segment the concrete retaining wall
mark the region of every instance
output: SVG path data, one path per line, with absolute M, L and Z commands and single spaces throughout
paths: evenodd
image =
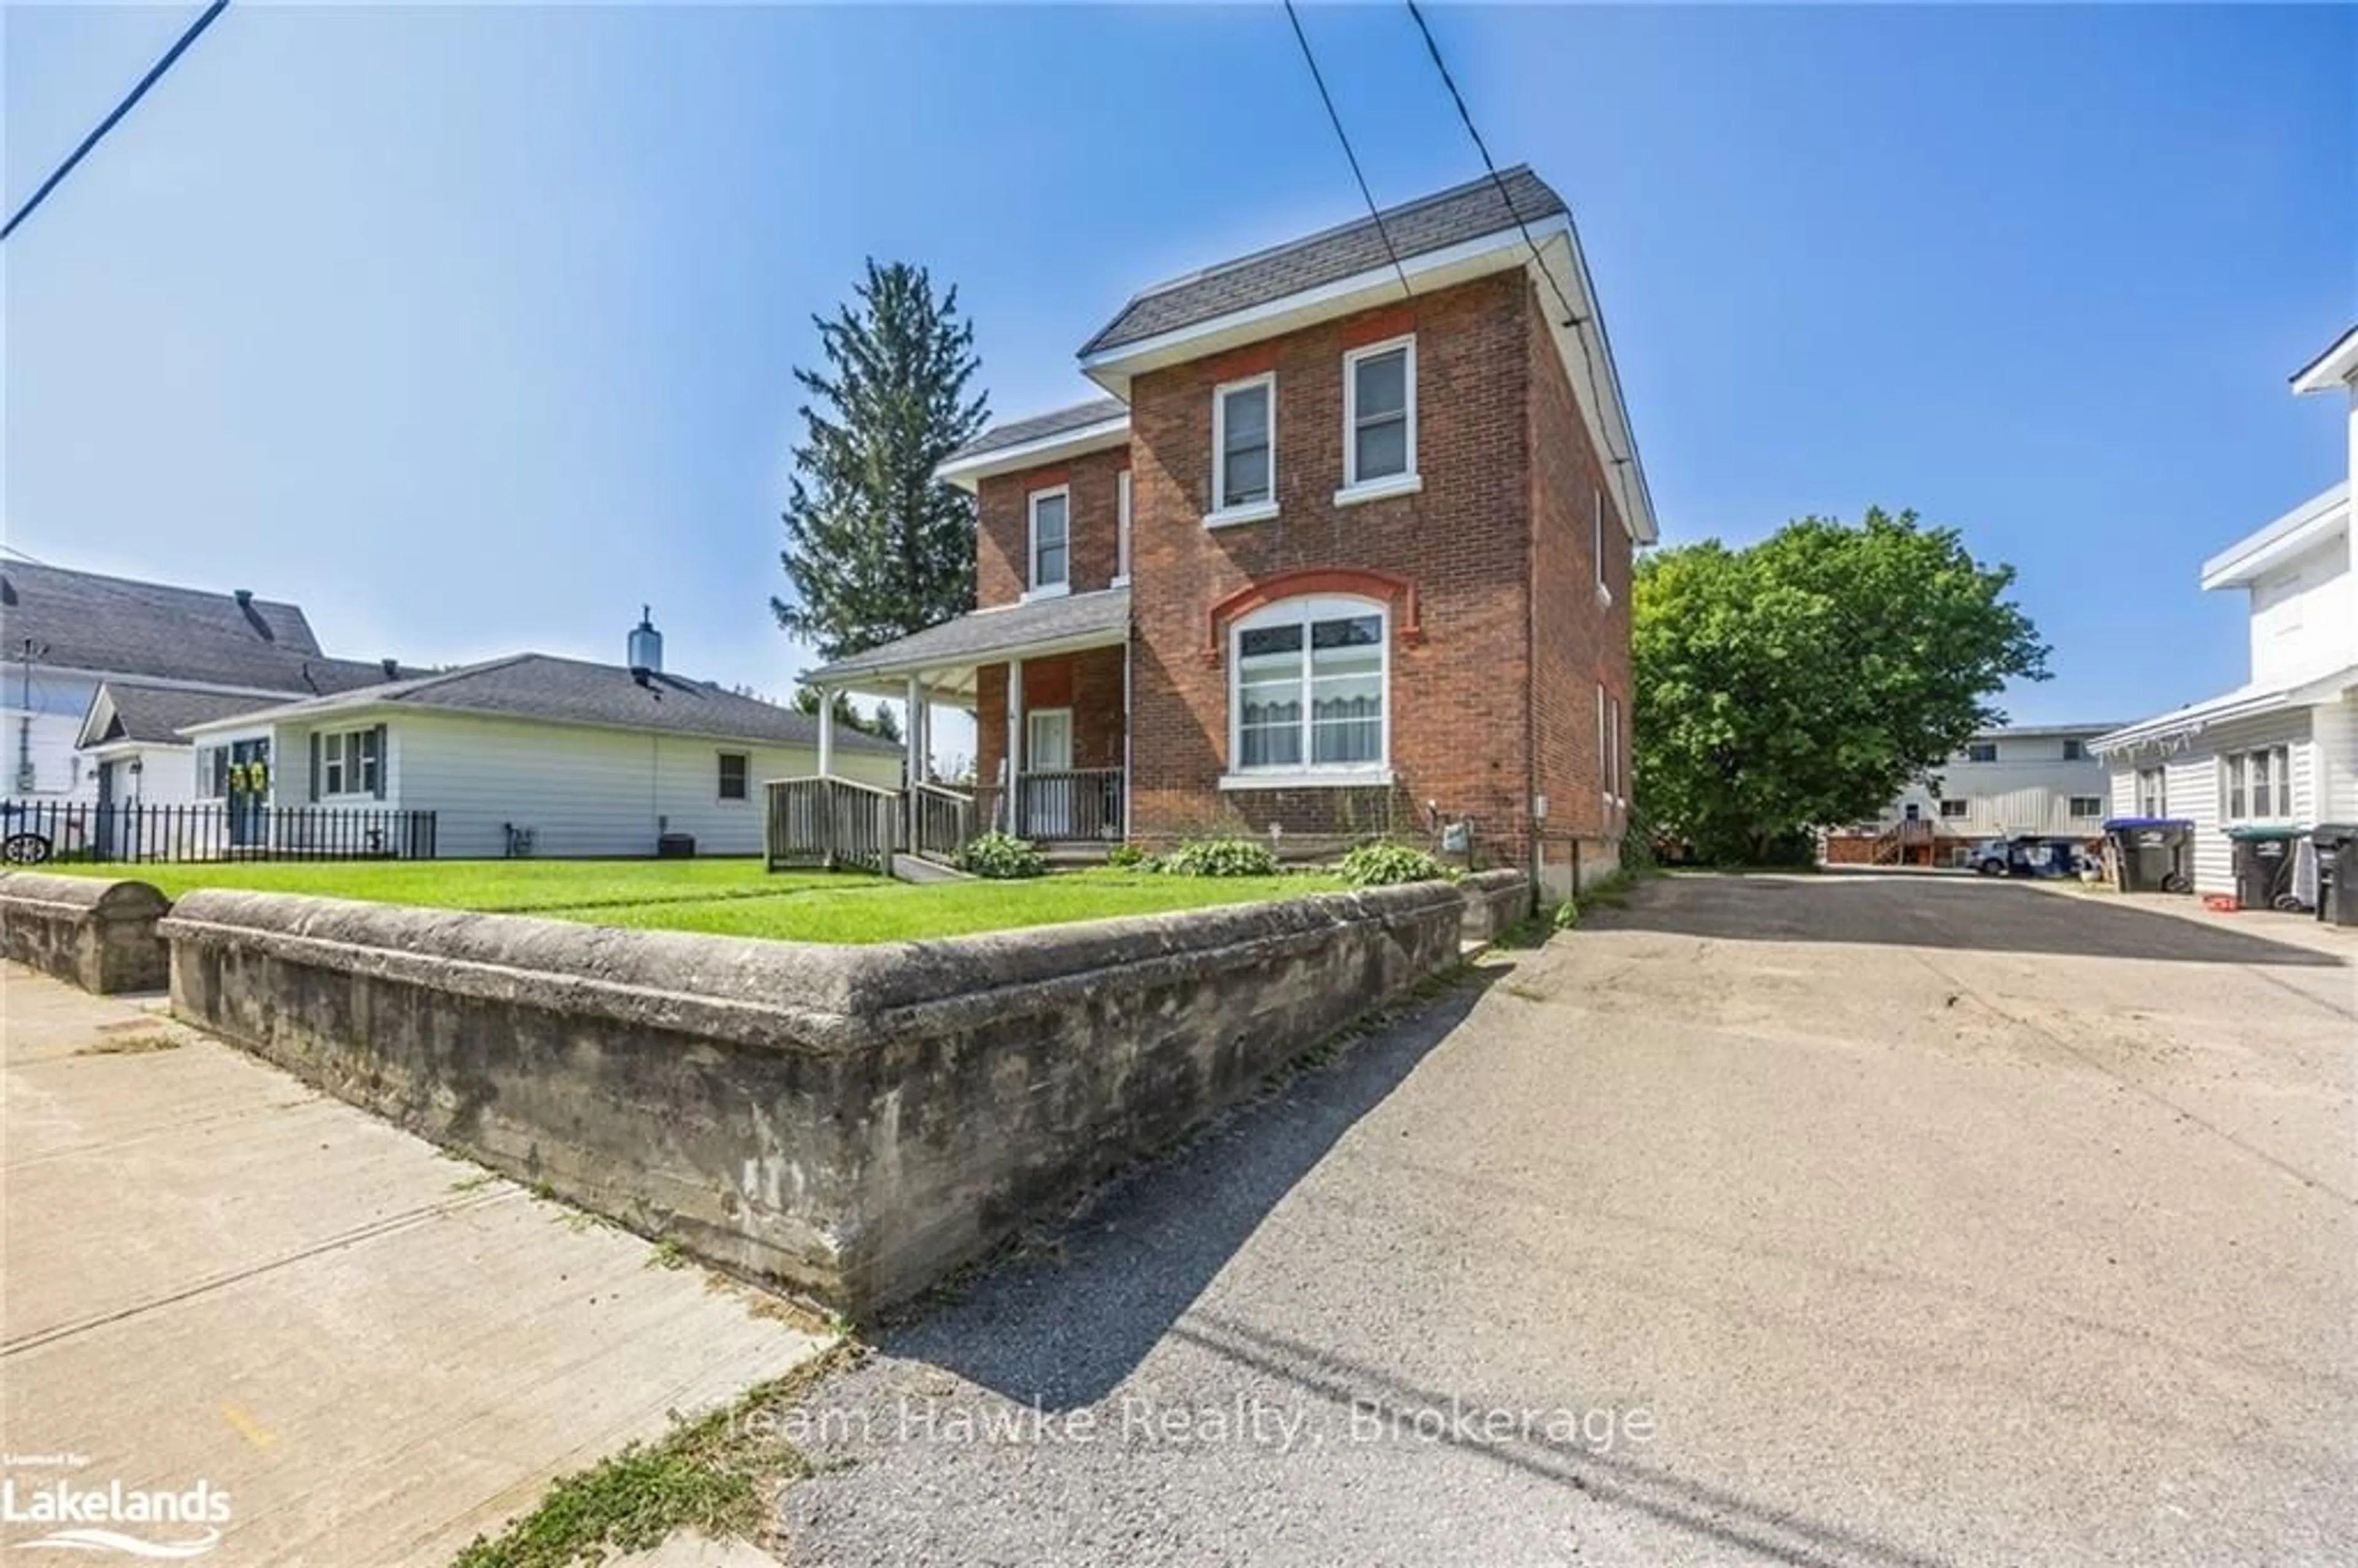
M 157 926 L 168 905 L 158 890 L 144 882 L 16 871 L 0 873 L 0 955 L 98 993 L 158 989 L 167 982 L 167 952 Z
M 734 1270 L 857 1312 L 910 1294 L 1010 1235 L 1025 1217 L 1181 1133 L 1332 1030 L 1455 962 L 1470 921 L 1491 922 L 1511 893 L 1476 879 L 1228 908 L 923 943 L 843 947 L 642 931 L 249 892 L 187 894 L 166 922 L 174 1008 L 337 1094 L 503 1171 Z
M 1457 884 L 1465 902 L 1461 930 L 1463 940 L 1487 945 L 1532 913 L 1532 890 L 1529 880 L 1520 872 L 1506 869 L 1467 876 Z

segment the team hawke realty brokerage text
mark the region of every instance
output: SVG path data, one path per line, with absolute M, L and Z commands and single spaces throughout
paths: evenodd
M 758 1440 L 785 1442 L 799 1447 L 910 1444 L 1084 1446 L 1101 1444 L 1165 1449 L 1248 1444 L 1282 1454 L 1325 1444 L 1397 1443 L 1483 1446 L 1534 1444 L 1607 1454 L 1623 1445 L 1650 1443 L 1658 1431 L 1650 1407 L 1514 1407 L 1474 1403 L 1453 1398 L 1444 1403 L 1414 1406 L 1357 1399 L 1347 1407 L 1300 1407 L 1242 1394 L 1221 1404 L 1170 1404 L 1128 1394 L 1104 1404 L 1052 1411 L 1041 1404 L 987 1400 L 979 1408 L 952 1399 L 902 1396 L 892 1408 L 759 1410 L 735 1419 L 735 1432 Z

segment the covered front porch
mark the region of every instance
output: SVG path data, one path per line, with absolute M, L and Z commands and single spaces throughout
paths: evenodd
M 831 776 L 835 735 L 832 704 L 837 692 L 901 701 L 905 706 L 905 787 L 895 805 L 899 852 L 946 862 L 974 835 L 1003 831 L 1047 847 L 1096 858 L 1128 836 L 1130 820 L 1130 606 L 1127 588 L 980 611 L 827 666 L 810 678 L 820 693 L 819 772 Z M 937 767 L 934 721 L 943 708 L 967 712 L 975 724 L 976 750 L 970 769 Z

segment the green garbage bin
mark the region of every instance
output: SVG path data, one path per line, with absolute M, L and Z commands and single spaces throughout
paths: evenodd
M 2115 847 L 2123 892 L 2155 892 L 2185 893 L 2192 892 L 2191 843 L 2194 824 L 2190 820 L 2140 816 L 2108 818 L 2102 827 Z
M 2226 831 L 2233 846 L 2234 873 L 2237 902 L 2244 910 L 2303 911 L 2309 907 L 2291 892 L 2297 843 L 2306 835 L 2295 827 L 2233 827 Z

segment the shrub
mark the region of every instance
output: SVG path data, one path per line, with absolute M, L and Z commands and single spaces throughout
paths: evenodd
M 1048 868 L 1044 856 L 1026 840 L 999 831 L 980 835 L 969 841 L 957 858 L 960 868 L 978 877 L 998 880 L 1031 878 L 1044 875 Z
M 1134 869 L 1143 866 L 1149 859 L 1143 848 L 1136 843 L 1124 842 L 1114 847 L 1108 854 L 1108 864 L 1116 869 Z
M 1255 841 L 1238 838 L 1212 838 L 1184 843 L 1157 861 L 1157 869 L 1168 874 L 1206 877 L 1240 877 L 1274 875 L 1280 869 L 1271 850 Z
M 1432 855 L 1415 846 L 1393 842 L 1376 841 L 1357 846 L 1344 856 L 1340 868 L 1343 878 L 1357 886 L 1370 887 L 1443 879 L 1444 870 Z
M 1575 929 L 1579 922 L 1579 909 L 1575 901 L 1568 897 L 1554 906 L 1551 919 L 1553 928 L 1560 931 Z

